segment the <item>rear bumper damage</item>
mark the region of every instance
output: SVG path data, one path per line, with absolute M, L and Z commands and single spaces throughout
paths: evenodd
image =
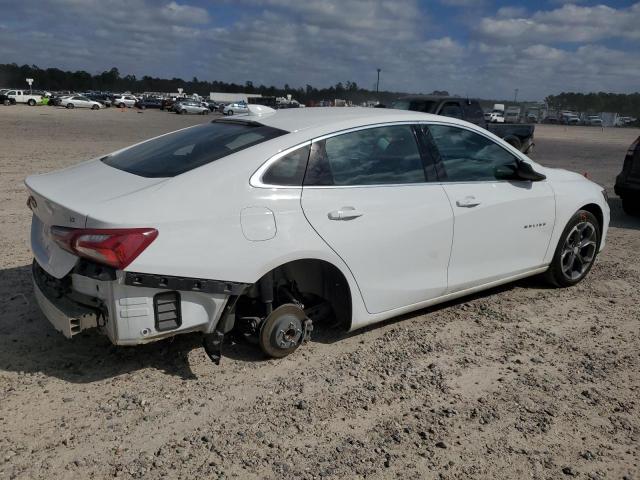
M 33 279 L 35 295 L 41 310 L 55 328 L 69 338 L 86 329 L 99 328 L 115 345 L 134 345 L 148 343 L 179 334 L 198 331 L 208 335 L 216 331 L 226 332 L 223 319 L 233 310 L 227 307 L 248 285 L 239 283 L 145 274 L 118 271 L 82 261 L 64 278 L 57 279 L 46 273 L 35 260 L 33 266 Z

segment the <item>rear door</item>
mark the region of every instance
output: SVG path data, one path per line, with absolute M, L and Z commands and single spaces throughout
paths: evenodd
M 305 215 L 312 226 L 323 239 L 346 263 L 356 279 L 367 309 L 371 313 L 378 313 L 413 304 L 442 295 L 447 288 L 447 271 L 453 232 L 452 211 L 443 187 L 436 183 L 429 183 L 417 141 L 415 127 L 406 123 L 359 129 L 314 141 L 304 182 L 301 202 Z
M 516 166 L 517 157 L 487 136 L 471 129 L 459 126 L 430 124 L 424 126 L 423 131 L 442 185 L 450 201 L 454 214 L 454 237 L 448 273 L 449 292 L 459 291 L 529 271 L 543 265 L 555 221 L 555 195 L 546 180 L 537 182 L 504 180 L 506 173 Z

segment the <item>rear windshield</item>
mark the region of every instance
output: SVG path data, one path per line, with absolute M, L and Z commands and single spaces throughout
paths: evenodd
M 116 154 L 105 157 L 101 161 L 110 166 L 142 177 L 172 177 L 217 160 L 226 156 L 285 134 L 285 131 L 250 122 L 214 122 L 175 132 L 143 143 Z

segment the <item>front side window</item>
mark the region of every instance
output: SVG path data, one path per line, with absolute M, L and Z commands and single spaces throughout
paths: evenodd
M 326 186 L 340 186 L 402 184 L 421 183 L 426 181 L 425 171 L 411 125 L 397 125 L 364 129 L 331 137 L 314 143 L 308 169 L 305 178 L 305 185 Z
M 310 150 L 309 145 L 297 149 L 281 157 L 272 164 L 267 170 L 262 177 L 262 183 L 269 185 L 284 186 L 302 186 Z
M 148 141 L 102 159 L 104 163 L 115 168 L 137 175 L 150 178 L 165 177 L 172 177 L 285 134 L 285 131 L 255 123 L 213 122 L 182 130 Z
M 475 132 L 454 126 L 430 125 L 423 130 L 428 141 L 433 144 L 432 154 L 438 173 L 439 178 L 444 181 L 457 182 L 480 181 L 488 181 L 500 179 L 508 179 L 517 166 L 518 159 L 505 149 L 491 140 Z

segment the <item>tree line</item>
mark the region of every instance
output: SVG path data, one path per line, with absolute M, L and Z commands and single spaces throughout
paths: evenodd
M 604 112 L 616 112 L 622 115 L 640 118 L 640 93 L 623 94 L 602 92 L 586 93 L 563 92 L 558 95 L 551 95 L 545 98 L 545 102 L 552 108 L 558 110 L 572 110 L 582 112 L 591 112 L 595 113 Z
M 56 68 L 43 69 L 33 65 L 19 65 L 15 64 L 0 64 L 0 88 L 9 87 L 27 87 L 25 78 L 34 78 L 33 89 L 56 91 L 69 90 L 79 92 L 87 91 L 134 92 L 177 92 L 180 87 L 187 93 L 196 93 L 202 96 L 208 96 L 210 92 L 251 93 L 280 97 L 289 94 L 294 98 L 304 103 L 319 102 L 323 100 L 331 101 L 337 98 L 359 103 L 371 100 L 378 100 L 383 103 L 388 104 L 405 93 L 384 91 L 378 93 L 361 88 L 354 82 L 339 82 L 335 85 L 319 89 L 310 85 L 303 87 L 293 87 L 285 84 L 283 88 L 272 86 L 256 85 L 251 81 L 240 84 L 217 81 L 202 81 L 195 77 L 190 81 L 179 78 L 168 79 L 145 76 L 138 78 L 134 75 L 122 75 L 116 67 L 98 74 L 93 75 L 85 71 L 66 71 Z
M 93 75 L 85 71 L 66 71 L 56 68 L 43 69 L 33 65 L 20 65 L 14 64 L 0 64 L 0 87 L 27 87 L 25 78 L 34 78 L 33 88 L 54 91 L 66 90 L 77 91 L 146 92 L 177 92 L 180 87 L 185 92 L 208 96 L 209 92 L 248 93 L 256 93 L 265 96 L 283 96 L 290 94 L 299 101 L 308 104 L 312 104 L 325 100 L 343 99 L 358 104 L 366 101 L 377 100 L 386 105 L 406 93 L 386 91 L 376 92 L 359 87 L 355 82 L 347 81 L 325 88 L 317 88 L 310 85 L 303 87 L 292 87 L 286 84 L 281 88 L 273 86 L 257 85 L 250 81 L 240 84 L 217 81 L 201 81 L 195 77 L 190 81 L 179 78 L 166 79 L 148 76 L 122 75 L 116 67 L 98 74 Z M 545 100 L 549 108 L 561 110 L 574 110 L 582 112 L 598 112 L 609 111 L 640 118 L 640 93 L 622 94 L 601 92 L 584 94 L 580 93 L 564 92 L 557 95 L 549 95 Z M 448 95 L 447 91 L 437 91 L 433 94 Z

